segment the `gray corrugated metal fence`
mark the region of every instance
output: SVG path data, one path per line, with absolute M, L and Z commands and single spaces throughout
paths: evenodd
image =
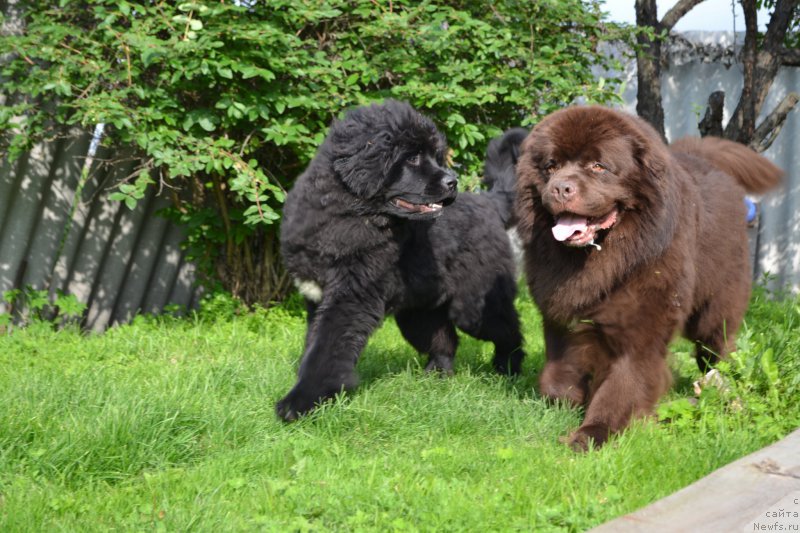
M 38 290 L 62 290 L 87 304 L 86 326 L 98 331 L 114 323 L 127 321 L 138 312 L 159 312 L 168 304 L 192 307 L 198 295 L 194 285 L 194 266 L 186 262 L 180 246 L 183 236 L 181 229 L 155 213 L 167 205 L 167 199 L 157 196 L 152 189 L 133 211 L 108 197 L 111 187 L 131 172 L 135 162 L 111 166 L 95 163 L 82 180 L 82 172 L 91 138 L 89 134 L 72 131 L 61 140 L 40 145 L 14 163 L 4 161 L 0 167 L 0 291 L 28 286 Z M 110 154 L 100 149 L 95 161 L 105 160 Z

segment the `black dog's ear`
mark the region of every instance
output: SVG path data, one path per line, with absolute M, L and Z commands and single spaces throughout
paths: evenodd
M 382 164 L 368 164 L 377 162 L 359 156 L 362 154 L 357 154 L 352 156 L 336 159 L 333 163 L 333 169 L 341 181 L 350 192 L 359 197 L 364 198 L 371 198 L 377 194 L 381 189 L 384 179 L 384 169 Z
M 367 199 L 375 196 L 382 190 L 390 170 L 395 150 L 392 141 L 392 137 L 386 132 L 382 132 L 376 135 L 365 136 L 361 135 L 354 139 L 343 140 L 338 144 L 342 149 L 334 156 L 333 169 L 340 180 L 350 192 L 359 197 Z
M 506 132 L 506 141 L 510 147 L 510 153 L 513 164 L 516 165 L 518 161 L 521 150 L 521 146 L 525 139 L 529 134 L 528 130 L 521 128 L 514 128 Z

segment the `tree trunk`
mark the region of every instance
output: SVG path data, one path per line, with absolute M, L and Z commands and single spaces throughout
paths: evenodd
M 762 42 L 758 43 L 757 18 L 757 9 L 756 0 L 741 0 L 745 18 L 746 35 L 742 59 L 744 74 L 744 83 L 741 97 L 724 132 L 726 138 L 746 144 L 760 143 L 770 133 L 758 128 L 762 139 L 756 139 L 756 121 L 762 109 L 764 102 L 781 65 L 781 59 L 785 55 L 784 40 L 790 24 L 797 11 L 799 0 L 778 0 L 776 4 Z
M 661 88 L 661 49 L 662 43 L 658 35 L 662 29 L 658 20 L 656 0 L 636 0 L 635 5 L 637 27 L 652 27 L 656 35 L 652 40 L 645 32 L 637 34 L 637 42 L 640 48 L 637 52 L 637 114 L 646 120 L 665 138 Z

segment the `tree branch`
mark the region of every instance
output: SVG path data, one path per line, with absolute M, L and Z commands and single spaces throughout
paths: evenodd
M 708 104 L 705 115 L 698 125 L 699 130 L 702 137 L 711 136 L 722 137 L 723 131 L 722 123 L 723 117 L 725 95 L 724 91 L 716 91 L 711 93 L 708 99 Z
M 781 65 L 781 56 L 784 49 L 783 42 L 791 21 L 797 10 L 799 0 L 777 0 L 774 7 L 763 41 L 759 43 L 756 16 L 756 0 L 740 0 L 744 12 L 746 29 L 745 42 L 742 58 L 744 74 L 743 88 L 739 103 L 734 111 L 725 131 L 726 138 L 747 144 L 755 134 L 757 117 Z
M 783 47 L 780 51 L 780 62 L 782 66 L 789 66 L 796 67 L 800 66 L 800 49 L 796 48 L 787 48 Z
M 786 120 L 788 113 L 792 111 L 800 99 L 797 93 L 793 92 L 787 95 L 781 102 L 763 121 L 757 128 L 749 145 L 754 150 L 760 153 L 768 149 L 779 134 Z
M 783 42 L 791 22 L 797 10 L 798 4 L 797 0 L 777 0 L 770 18 L 764 38 L 763 47 L 768 50 L 776 52 L 783 48 Z
M 696 6 L 705 0 L 679 0 L 662 18 L 660 25 L 667 30 L 671 30 L 680 19 Z
M 763 100 L 758 101 L 760 94 L 759 89 L 764 82 L 769 88 L 774 78 L 774 72 L 770 79 L 760 79 L 756 75 L 758 44 L 757 9 L 756 0 L 740 0 L 745 20 L 745 40 L 741 56 L 743 72 L 743 86 L 739 101 L 725 130 L 725 137 L 731 140 L 745 144 L 750 140 L 755 129 L 755 123 Z

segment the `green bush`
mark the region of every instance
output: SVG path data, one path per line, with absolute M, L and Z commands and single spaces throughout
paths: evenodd
M 21 31 L 0 37 L 0 50 L 12 51 L 0 61 L 5 104 L 0 105 L 0 150 L 15 158 L 35 143 L 61 133 L 63 125 L 106 125 L 103 144 L 116 148 L 134 148 L 140 163 L 112 195 L 132 208 L 150 186 L 175 191 L 171 216 L 189 228 L 187 247 L 202 269 L 243 301 L 269 303 L 287 287 L 277 259 L 276 226 L 285 192 L 310 160 L 331 122 L 343 109 L 388 97 L 407 100 L 431 116 L 445 132 L 453 149 L 453 159 L 467 187 L 476 185 L 487 141 L 506 127 L 535 122 L 539 116 L 578 99 L 594 102 L 613 101 L 618 80 L 598 80 L 591 73 L 593 65 L 610 66 L 597 47 L 616 31 L 604 25 L 598 3 L 576 0 L 479 2 L 339 1 L 144 2 L 100 0 L 20 1 Z
M 29 285 L 24 288 L 7 290 L 0 294 L 0 303 L 7 303 L 8 312 L 0 312 L 0 333 L 9 333 L 15 324 L 24 325 L 35 323 L 43 323 L 58 327 L 62 327 L 77 324 L 86 309 L 86 304 L 82 303 L 73 295 L 68 295 L 59 290 L 51 295 L 45 290 L 36 290 Z
M 800 321 L 800 299 L 788 292 L 771 292 L 760 284 L 755 286 L 745 320 L 736 337 L 736 350 L 714 367 L 719 374 L 704 383 L 702 379 L 695 385 L 700 391 L 696 402 L 690 402 L 684 394 L 688 392 L 677 387 L 677 399 L 662 402 L 658 409 L 659 417 L 670 421 L 672 426 L 680 429 L 707 430 L 722 424 L 739 424 L 762 438 L 774 440 L 782 437 L 800 426 L 800 362 L 797 357 L 800 344 L 798 325 Z M 685 363 L 683 370 L 690 369 L 694 372 L 693 347 L 688 341 L 679 341 L 687 349 L 675 351 Z

